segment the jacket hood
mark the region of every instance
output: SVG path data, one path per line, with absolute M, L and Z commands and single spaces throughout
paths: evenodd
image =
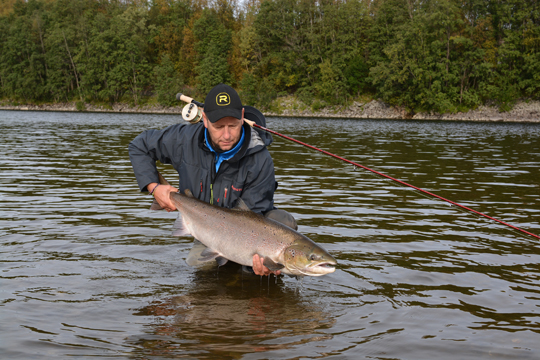
M 250 120 L 263 127 L 266 127 L 266 120 L 263 114 L 257 109 L 251 106 L 244 106 L 244 117 Z M 256 132 L 263 141 L 265 146 L 269 146 L 272 143 L 273 139 L 270 133 L 268 133 L 263 130 L 256 128 Z

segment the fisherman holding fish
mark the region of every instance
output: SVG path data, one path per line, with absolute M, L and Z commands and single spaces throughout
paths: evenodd
M 193 124 L 185 123 L 172 125 L 162 130 L 147 130 L 135 138 L 129 145 L 129 155 L 140 190 L 151 194 L 163 209 L 170 212 L 177 209 L 170 199 L 170 193 L 189 190 L 198 199 L 211 204 L 227 208 L 233 208 L 241 201 L 252 211 L 279 222 L 293 229 L 297 229 L 297 224 L 293 216 L 284 210 L 275 208 L 273 198 L 277 185 L 275 178 L 273 161 L 267 147 L 273 140 L 267 133 L 260 133 L 244 122 L 244 116 L 257 117 L 264 122 L 264 116 L 257 110 L 251 107 L 244 107 L 237 92 L 230 86 L 220 83 L 207 94 L 202 115 L 202 123 Z M 155 164 L 158 160 L 164 164 L 171 164 L 179 174 L 179 189 L 162 182 Z M 253 272 L 258 275 L 268 275 L 272 273 L 279 275 L 280 271 L 272 271 L 263 265 L 263 259 L 257 253 L 253 257 Z

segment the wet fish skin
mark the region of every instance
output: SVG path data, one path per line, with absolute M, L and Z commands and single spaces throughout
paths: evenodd
M 186 194 L 178 193 L 170 193 L 170 199 L 179 211 L 179 216 L 175 223 L 173 235 L 178 236 L 192 235 L 208 248 L 201 253 L 201 260 L 211 260 L 216 259 L 221 266 L 229 260 L 243 265 L 252 266 L 253 255 L 257 254 L 264 259 L 264 265 L 273 271 L 279 270 L 283 273 L 294 276 L 321 276 L 335 271 L 336 260 L 325 250 L 310 239 L 294 230 L 280 223 L 250 211 L 241 199 L 238 207 L 234 209 L 223 208 L 206 203 L 193 197 L 190 191 L 186 189 Z

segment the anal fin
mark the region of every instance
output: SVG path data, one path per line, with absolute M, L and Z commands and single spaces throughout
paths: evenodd
M 216 261 L 220 262 L 215 258 L 221 257 L 219 256 L 221 255 L 217 252 L 209 248 L 207 248 L 203 251 L 202 251 L 198 260 L 201 261 L 208 261 L 216 259 Z
M 201 254 L 207 247 L 199 241 L 196 239 L 194 239 L 192 248 L 191 249 L 186 259 L 186 263 L 190 266 L 197 266 L 202 264 L 204 263 L 197 260 L 200 258 Z

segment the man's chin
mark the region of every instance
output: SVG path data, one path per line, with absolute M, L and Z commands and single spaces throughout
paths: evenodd
M 233 148 L 233 144 L 228 144 L 230 145 L 219 145 L 218 147 L 221 152 L 225 152 L 231 150 Z

